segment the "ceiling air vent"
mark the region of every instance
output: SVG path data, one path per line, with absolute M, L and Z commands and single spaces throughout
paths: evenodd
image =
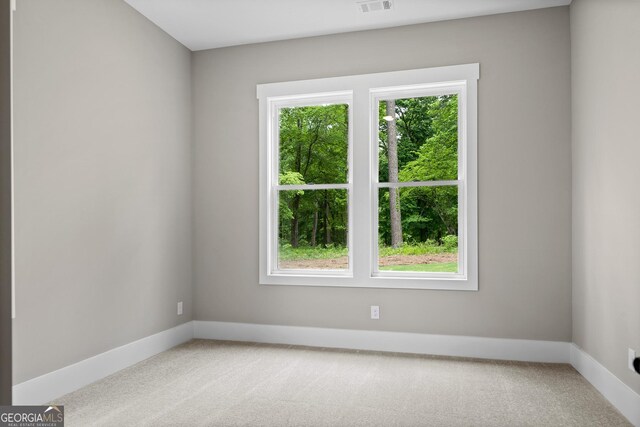
M 374 12 L 380 11 L 391 10 L 393 5 L 393 2 L 389 0 L 375 0 L 371 1 L 370 0 L 364 1 L 357 2 L 359 8 L 361 12 L 365 13 Z

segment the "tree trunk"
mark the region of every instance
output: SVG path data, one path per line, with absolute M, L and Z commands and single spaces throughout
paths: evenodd
M 324 221 L 325 241 L 325 246 L 327 246 L 331 244 L 332 243 L 332 239 L 330 225 L 329 217 L 330 209 L 329 204 L 328 193 L 325 189 L 325 197 L 324 201 L 325 209 Z
M 398 158 L 397 135 L 395 116 L 395 100 L 388 100 L 386 103 L 386 114 L 394 119 L 387 122 L 387 133 L 388 139 L 387 143 L 388 163 L 388 168 L 389 182 L 394 183 L 398 182 Z M 401 246 L 403 242 L 402 232 L 399 188 L 389 188 L 390 219 L 391 233 L 391 242 L 393 249 Z
M 312 233 L 311 240 L 311 246 L 314 247 L 316 246 L 317 242 L 316 238 L 317 234 L 318 224 L 318 208 L 316 203 L 314 214 Z
M 292 212 L 293 216 L 291 222 L 291 239 L 290 243 L 293 248 L 297 248 L 299 245 L 299 214 L 300 196 L 296 195 L 293 200 L 292 207 Z
M 293 248 L 297 248 L 299 245 L 299 217 L 300 195 L 295 195 L 292 204 L 292 217 L 291 224 L 290 243 Z M 302 153 L 302 147 L 299 141 L 296 147 L 295 162 L 294 168 L 296 172 L 301 172 Z M 302 131 L 302 122 L 300 118 L 298 118 L 297 123 L 298 130 Z
M 349 213 L 348 200 L 346 205 L 345 203 L 345 219 L 346 217 L 345 226 L 345 231 L 344 242 L 345 246 L 348 246 L 349 242 Z

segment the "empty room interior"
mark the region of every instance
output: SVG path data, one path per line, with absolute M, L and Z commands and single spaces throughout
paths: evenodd
M 582 426 L 640 426 L 640 149 L 640 1 L 631 0 L 1 0 L 1 258 L 0 426 Z

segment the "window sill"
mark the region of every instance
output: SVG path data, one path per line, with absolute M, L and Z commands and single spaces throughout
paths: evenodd
M 331 275 L 315 276 L 292 274 L 271 274 L 261 276 L 259 281 L 260 285 L 277 286 L 299 286 L 322 287 L 365 288 L 400 289 L 435 290 L 470 291 L 478 291 L 478 281 L 458 276 L 449 278 L 397 277 L 392 277 L 370 276 L 359 279 L 349 275 Z

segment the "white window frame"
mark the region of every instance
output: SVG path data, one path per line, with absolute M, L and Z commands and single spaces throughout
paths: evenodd
M 260 188 L 259 283 L 267 285 L 326 286 L 407 289 L 478 290 L 477 187 L 477 81 L 479 77 L 479 63 L 452 66 L 299 81 L 257 85 L 257 95 L 259 102 Z M 377 206 L 378 184 L 378 100 L 388 98 L 397 98 L 404 93 L 411 97 L 457 93 L 459 105 L 458 118 L 459 163 L 457 180 L 459 204 L 459 273 L 434 273 L 377 271 L 378 210 Z M 274 221 L 278 206 L 275 194 L 278 189 L 277 148 L 279 143 L 277 135 L 277 110 L 283 106 L 308 105 L 314 99 L 327 103 L 344 102 L 349 98 L 349 177 L 346 186 L 348 193 L 349 267 L 347 271 L 295 270 L 278 270 L 274 265 L 277 255 L 277 225 Z M 403 183 L 398 186 L 421 185 L 426 183 Z M 314 185 L 315 189 L 330 188 L 326 185 Z M 286 186 L 293 191 L 295 186 Z

